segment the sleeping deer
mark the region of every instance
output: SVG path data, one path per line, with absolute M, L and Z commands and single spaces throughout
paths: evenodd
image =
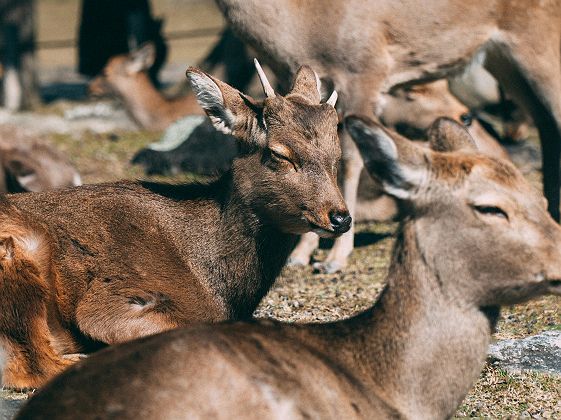
M 304 65 L 297 74 L 291 91 L 284 97 L 275 93 L 261 71 L 267 98 L 260 102 L 192 67 L 187 72 L 200 104 L 217 128 L 238 138 L 241 150 L 230 171 L 209 184 L 173 185 L 142 182 L 118 182 L 50 192 L 8 196 L 9 203 L 24 214 L 33 224 L 41 223 L 46 234 L 10 234 L 3 225 L 0 229 L 16 243 L 29 243 L 45 258 L 43 264 L 31 253 L 20 254 L 35 276 L 22 273 L 22 277 L 9 278 L 0 274 L 0 308 L 13 308 L 26 323 L 18 324 L 4 311 L 0 312 L 0 340 L 8 348 L 3 386 L 19 388 L 37 388 L 60 370 L 69 359 L 65 355 L 88 351 L 99 345 L 114 344 L 200 321 L 211 322 L 249 318 L 281 270 L 299 234 L 311 231 L 334 238 L 350 229 L 351 220 L 336 181 L 340 150 L 337 133 L 336 93 L 325 103 L 321 103 L 316 74 Z M 41 283 L 46 290 L 45 294 L 27 295 L 26 305 L 20 305 L 24 296 L 8 292 L 16 287 L 11 282 L 29 284 Z
M 555 220 L 559 221 L 561 130 L 561 1 L 520 2 L 505 0 L 471 3 L 460 0 L 429 2 L 418 0 L 393 1 L 383 0 L 334 0 L 327 2 L 299 2 L 268 0 L 216 0 L 227 20 L 240 37 L 264 57 L 280 79 L 284 80 L 302 64 L 312 65 L 326 85 L 333 85 L 340 94 L 339 111 L 344 114 L 380 115 L 383 111 L 383 95 L 396 87 L 442 78 L 460 71 L 477 56 L 510 96 L 522 106 L 533 119 L 540 133 L 543 161 L 543 183 L 549 211 Z M 351 214 L 355 213 L 358 182 L 363 165 L 360 155 L 347 133 L 343 131 L 341 140 L 343 151 L 344 196 Z M 338 240 L 321 267 L 322 271 L 333 272 L 343 268 L 353 248 L 353 228 Z
M 486 358 L 487 349 L 501 305 L 517 303 L 548 293 L 561 294 L 561 229 L 547 213 L 544 198 L 530 186 L 511 163 L 479 154 L 469 134 L 458 124 L 445 118 L 436 121 L 430 132 L 431 150 L 419 147 L 368 119 L 349 116 L 345 123 L 364 159 L 367 170 L 408 211 L 398 230 L 385 288 L 372 308 L 351 318 L 326 324 L 294 324 L 269 321 L 239 322 L 183 328 L 110 348 L 70 368 L 34 395 L 18 414 L 17 420 L 116 418 L 123 419 L 196 418 L 385 419 L 390 418 L 449 419 L 478 377 Z

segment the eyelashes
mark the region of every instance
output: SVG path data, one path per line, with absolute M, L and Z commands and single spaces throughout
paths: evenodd
M 493 216 L 502 218 L 506 220 L 509 220 L 508 214 L 502 209 L 500 207 L 494 206 L 479 205 L 475 205 L 473 206 L 474 210 L 483 215 L 489 216 Z

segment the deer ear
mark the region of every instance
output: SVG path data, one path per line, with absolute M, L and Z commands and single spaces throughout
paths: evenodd
M 450 118 L 442 117 L 434 121 L 428 132 L 429 143 L 432 150 L 442 152 L 450 152 L 462 150 L 475 152 L 478 150 L 476 144 L 471 136 L 463 126 Z
M 397 134 L 391 133 L 375 122 L 365 117 L 348 116 L 345 120 L 346 127 L 358 148 L 370 175 L 380 181 L 386 193 L 399 199 L 408 199 L 422 184 L 428 175 L 428 166 L 425 151 Z
M 317 73 L 308 66 L 301 66 L 296 74 L 292 88 L 287 96 L 288 97 L 299 97 L 310 104 L 319 104 L 321 99 L 321 83 Z
M 189 67 L 186 74 L 196 95 L 198 103 L 205 111 L 216 129 L 226 134 L 230 134 L 243 141 L 254 143 L 265 144 L 265 129 L 262 123 L 262 104 L 243 94 L 236 89 L 195 68 Z
M 135 74 L 144 71 L 146 71 L 152 67 L 155 61 L 156 57 L 156 50 L 155 45 L 151 42 L 149 42 L 144 44 L 137 49 L 131 52 L 127 65 L 126 69 L 129 74 Z

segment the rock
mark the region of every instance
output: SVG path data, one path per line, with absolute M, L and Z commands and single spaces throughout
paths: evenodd
M 561 331 L 547 331 L 540 334 L 521 339 L 502 340 L 495 343 L 490 346 L 488 355 L 490 363 L 503 368 L 508 371 L 515 372 L 526 370 L 549 373 L 550 374 L 561 375 Z
M 25 402 L 25 400 L 8 400 L 0 399 L 0 420 L 12 420 L 15 415 L 19 409 Z

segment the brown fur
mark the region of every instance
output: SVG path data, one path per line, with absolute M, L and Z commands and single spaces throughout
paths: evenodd
M 204 115 L 204 111 L 199 105 L 194 94 L 190 93 L 186 96 L 174 99 L 165 98 L 153 85 L 148 72 L 155 59 L 155 47 L 151 44 L 147 44 L 129 55 L 125 54 L 112 57 L 104 68 L 104 74 L 93 80 L 89 88 L 91 93 L 95 95 L 102 95 L 109 91 L 118 96 L 124 103 L 125 108 L 133 119 L 143 128 L 149 130 L 163 130 L 177 120 L 187 115 Z
M 340 110 L 342 114 L 380 115 L 383 111 L 383 95 L 396 87 L 442 78 L 461 70 L 480 52 L 485 55 L 484 65 L 506 90 L 507 94 L 515 100 L 531 115 L 539 130 L 543 154 L 543 180 L 550 213 L 559 221 L 559 208 L 561 136 L 561 59 L 559 46 L 561 42 L 561 3 L 555 0 L 531 2 L 516 0 L 498 0 L 474 3 L 461 0 L 432 1 L 409 0 L 397 2 L 382 0 L 329 0 L 318 2 L 261 0 L 216 0 L 230 24 L 243 40 L 268 59 L 268 63 L 281 78 L 293 73 L 303 62 L 314 67 L 321 78 L 332 83 L 340 95 Z M 359 176 L 363 166 L 359 154 L 351 140 L 344 134 L 341 140 L 343 151 L 344 196 L 351 214 L 355 214 Z M 316 267 L 323 271 L 337 271 L 344 267 L 353 246 L 353 229 L 338 240 L 324 263 Z
M 372 175 L 409 210 L 399 229 L 385 289 L 372 308 L 352 318 L 332 323 L 302 325 L 264 321 L 195 326 L 177 330 L 108 349 L 69 369 L 32 397 L 16 419 L 80 418 L 89 419 L 113 416 L 123 419 L 193 418 L 366 419 L 406 418 L 439 419 L 450 418 L 480 374 L 500 305 L 516 303 L 549 293 L 561 294 L 561 230 L 543 207 L 543 198 L 525 181 L 512 164 L 476 154 L 472 142 L 460 126 L 449 120 L 438 120 L 432 133 L 445 133 L 451 141 L 437 151 L 420 148 L 368 120 L 350 118 L 346 121 Z M 463 175 L 450 183 L 450 173 Z M 504 174 L 512 175 L 507 183 Z
M 27 363 L 43 368 L 41 357 L 48 352 L 42 338 L 57 329 L 73 339 L 63 350 L 56 336 L 50 350 L 61 364 L 62 354 L 89 351 L 94 343 L 113 344 L 181 326 L 194 321 L 215 321 L 249 318 L 283 266 L 298 234 L 315 229 L 332 238 L 342 233 L 349 227 L 332 225 L 331 214 L 349 215 L 335 181 L 340 151 L 336 130 L 337 118 L 334 107 L 311 100 L 307 103 L 278 96 L 262 104 L 198 70 L 189 68 L 188 74 L 201 103 L 218 127 L 236 135 L 243 149 L 230 171 L 214 182 L 204 185 L 170 185 L 135 182 L 121 182 L 42 193 L 9 196 L 9 203 L 26 213 L 30 220 L 40 220 L 47 226 L 48 238 L 43 244 L 53 251 L 48 261 L 53 268 L 55 279 L 37 293 L 35 304 L 52 309 L 57 321 L 45 328 L 45 313 L 21 304 L 13 306 L 25 321 L 21 328 L 27 327 L 28 345 L 35 350 L 25 353 Z M 24 370 L 15 370 L 4 378 L 4 386 L 35 387 L 50 375 L 29 377 Z M 0 321 L 4 326 L 1 338 L 15 334 L 16 323 L 2 311 Z M 272 151 L 281 147 L 291 150 L 292 159 Z M 299 75 L 306 78 L 313 70 L 303 67 Z M 28 280 L 35 288 L 39 280 Z M 32 330 L 38 324 L 40 332 Z

